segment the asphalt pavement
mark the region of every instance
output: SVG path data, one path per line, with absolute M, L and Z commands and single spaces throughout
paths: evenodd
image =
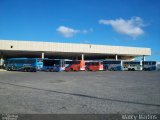
M 114 113 L 118 113 L 122 114 L 127 113 L 156 114 L 160 113 L 160 72 L 156 71 L 114 71 L 84 72 L 38 72 L 34 73 L 18 72 L 4 71 L 0 71 L 0 113 L 20 113 L 37 114 L 41 113 L 46 114 L 54 113 L 73 114 L 95 114 Z

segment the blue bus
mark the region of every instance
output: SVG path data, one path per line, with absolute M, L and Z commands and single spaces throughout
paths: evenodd
M 36 72 L 36 71 L 41 69 L 43 64 L 41 59 L 35 58 L 9 58 L 11 59 L 7 59 L 6 62 L 5 69 L 9 71 L 17 71 L 32 72 Z
M 65 69 L 65 60 L 63 59 L 49 59 L 45 58 L 47 59 L 43 59 L 43 68 L 42 69 L 43 71 L 54 72 L 64 71 Z
M 142 62 L 143 68 L 143 70 L 146 71 L 152 71 L 157 69 L 157 65 L 156 61 L 144 61 Z
M 122 61 L 118 60 L 117 61 L 115 60 L 104 60 L 103 62 L 102 60 L 103 66 L 104 71 L 105 70 L 116 71 L 121 71 L 122 69 Z

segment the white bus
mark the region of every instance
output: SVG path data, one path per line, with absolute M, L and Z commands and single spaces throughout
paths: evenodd
M 133 71 L 142 70 L 143 70 L 142 63 L 141 61 L 123 61 L 123 70 Z
M 157 67 L 157 62 L 155 61 L 144 61 L 142 62 L 143 68 L 143 70 L 146 71 L 150 71 L 157 70 L 158 66 Z
M 160 71 L 160 62 L 157 62 L 157 70 Z

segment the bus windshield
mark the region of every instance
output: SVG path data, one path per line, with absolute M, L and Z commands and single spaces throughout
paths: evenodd
M 103 64 L 121 64 L 121 61 L 103 61 Z
M 60 65 L 60 60 L 43 60 L 43 65 L 46 66 L 51 66 Z

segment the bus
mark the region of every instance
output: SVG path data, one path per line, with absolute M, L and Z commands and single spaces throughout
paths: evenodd
M 157 66 L 156 70 L 160 71 L 160 62 L 157 62 Z
M 42 70 L 44 71 L 53 72 L 58 72 L 66 70 L 65 69 L 65 61 L 62 59 L 43 59 L 43 66 Z
M 123 65 L 121 66 L 123 66 L 123 70 L 133 71 L 142 70 L 142 62 L 140 61 L 123 61 Z
M 117 71 L 121 71 L 122 69 L 122 61 L 116 60 L 118 61 L 114 60 L 105 60 L 103 61 L 102 61 L 104 68 L 104 70 Z
M 98 61 L 87 61 L 89 62 L 85 62 L 85 69 L 88 71 L 102 71 L 103 70 L 103 66 L 102 62 Z
M 34 58 L 9 58 L 11 59 L 7 59 L 6 62 L 5 69 L 8 71 L 17 71 L 32 72 L 36 72 L 36 71 L 41 69 L 43 64 L 42 61 L 42 59 Z
M 157 69 L 157 62 L 155 61 L 144 61 L 142 62 L 143 68 L 143 70 L 146 71 L 152 71 Z
M 65 67 L 65 71 L 84 71 L 85 69 L 85 61 L 83 60 L 73 60 L 71 61 L 65 61 L 66 66 Z

